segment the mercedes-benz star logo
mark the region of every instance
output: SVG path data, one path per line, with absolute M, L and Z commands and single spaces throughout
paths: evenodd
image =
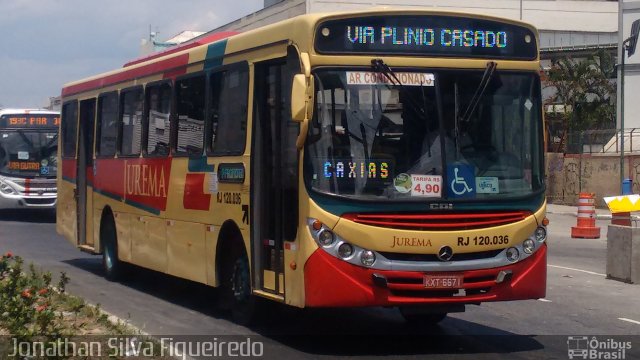
M 453 251 L 451 247 L 449 246 L 445 246 L 441 247 L 437 255 L 438 259 L 442 261 L 450 261 L 453 255 Z

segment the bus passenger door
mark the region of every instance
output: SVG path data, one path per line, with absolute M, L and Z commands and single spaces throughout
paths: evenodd
M 291 121 L 289 100 L 290 94 L 291 74 L 285 61 L 257 64 L 255 68 L 254 119 L 251 182 L 253 198 L 251 206 L 253 257 L 253 275 L 255 287 L 263 291 L 284 297 L 284 242 L 295 240 L 298 220 L 298 154 L 295 142 L 299 129 L 299 125 Z
M 93 178 L 93 158 L 94 128 L 96 105 L 96 99 L 88 99 L 80 102 L 79 136 L 78 141 L 77 180 L 77 190 L 78 196 L 77 200 L 78 234 L 78 246 L 92 249 L 94 243 L 93 239 L 91 222 L 92 218 L 92 198 L 88 192 L 88 188 Z

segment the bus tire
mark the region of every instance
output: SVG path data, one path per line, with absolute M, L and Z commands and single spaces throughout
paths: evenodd
M 412 313 L 406 312 L 400 307 L 400 312 L 407 323 L 411 326 L 425 326 L 427 327 L 436 325 L 446 318 L 447 314 L 446 312 L 440 313 Z
M 116 227 L 112 217 L 109 213 L 103 219 L 100 230 L 100 238 L 102 246 L 102 262 L 105 278 L 111 281 L 116 281 L 122 278 L 124 264 L 118 259 L 117 236 Z
M 231 309 L 233 321 L 241 325 L 249 325 L 254 319 L 256 311 L 256 298 L 252 293 L 250 272 L 248 260 L 246 254 L 243 252 L 241 256 L 237 257 L 234 262 L 231 279 L 232 303 Z
M 224 262 L 221 277 L 222 282 L 220 298 L 221 308 L 231 311 L 233 321 L 241 325 L 247 325 L 253 322 L 256 311 L 256 297 L 252 294 L 250 269 L 248 259 L 244 248 L 236 244 L 230 249 L 230 257 Z

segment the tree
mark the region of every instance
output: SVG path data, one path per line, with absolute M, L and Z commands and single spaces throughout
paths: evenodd
M 547 119 L 555 122 L 559 125 L 560 141 L 554 151 L 562 151 L 568 133 L 575 131 L 611 129 L 615 127 L 616 120 L 615 81 L 615 61 L 612 54 L 602 49 L 584 58 L 576 58 L 564 57 L 553 60 L 550 69 L 546 71 L 543 77 L 544 87 L 553 90 L 554 94 L 546 101 L 544 105 L 561 105 L 561 111 L 555 113 Z

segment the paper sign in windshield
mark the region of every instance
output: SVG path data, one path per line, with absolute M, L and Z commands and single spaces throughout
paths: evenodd
M 436 175 L 417 175 L 411 174 L 411 181 L 412 187 L 411 192 L 411 196 L 430 197 L 435 197 L 440 198 L 442 190 L 442 176 Z
M 346 72 L 347 84 L 352 85 L 395 85 L 388 77 L 381 73 L 348 71 Z M 434 86 L 434 80 L 435 82 L 434 74 L 430 73 L 396 72 L 398 73 L 393 73 L 403 86 Z M 393 79 L 393 74 L 388 75 Z
M 495 194 L 499 193 L 499 182 L 497 177 L 476 177 L 476 187 L 477 193 L 482 194 L 482 193 L 487 194 Z

